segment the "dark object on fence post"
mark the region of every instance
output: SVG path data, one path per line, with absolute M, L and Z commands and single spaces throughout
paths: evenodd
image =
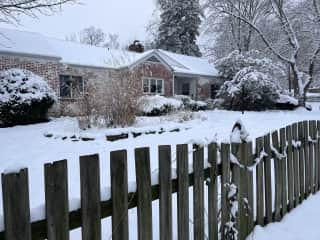
M 287 150 L 287 171 L 288 181 L 287 179 L 288 185 L 288 191 L 289 209 L 287 210 L 291 211 L 294 207 L 294 178 L 293 173 L 294 175 L 293 168 L 293 157 L 292 138 L 292 130 L 291 126 L 287 126 L 286 129 Z
M 82 240 L 101 240 L 101 207 L 100 203 L 101 199 L 100 194 L 100 179 L 99 156 L 97 155 L 90 156 L 84 156 L 80 157 L 80 171 L 81 193 L 81 198 L 82 220 Z
M 149 148 L 141 148 L 139 149 L 135 149 L 135 158 L 136 174 L 137 192 L 138 226 L 138 240 L 152 240 L 152 211 L 151 184 L 150 161 L 150 157 Z
M 300 193 L 300 199 L 299 201 L 301 204 L 305 197 L 305 176 L 304 178 L 305 172 L 305 161 L 304 156 L 304 135 L 303 122 L 299 122 L 298 125 L 298 138 L 300 143 L 299 152 L 299 175 Z
M 127 155 L 127 150 L 123 150 L 110 153 L 111 182 L 112 202 L 112 240 L 129 240 L 128 234 L 129 230 L 128 223 L 128 186 Z
M 264 162 L 264 171 L 265 191 L 265 208 L 266 220 L 266 224 L 271 223 L 272 221 L 272 189 L 271 170 L 271 160 L 272 154 L 271 156 L 270 138 L 270 134 L 268 134 L 264 136 L 264 150 L 266 154 L 266 155 L 263 160 Z
M 29 201 L 28 174 L 28 169 L 24 169 L 17 173 L 2 174 L 2 184 L 3 206 L 4 217 L 5 233 L 5 239 L 9 240 L 31 240 L 30 210 Z
M 281 157 L 277 154 L 280 154 L 279 140 L 278 135 L 278 131 L 274 131 L 272 134 L 272 142 L 273 148 L 278 152 L 276 153 L 275 154 L 274 162 L 275 174 L 275 212 L 274 221 L 280 221 L 281 219 L 280 213 L 282 189 L 281 178 L 281 161 L 286 161 L 283 159 L 278 159 Z
M 304 121 L 303 123 L 304 133 L 304 142 L 303 140 L 304 146 L 305 164 L 305 199 L 309 196 L 311 192 L 310 173 L 310 167 L 309 148 L 309 136 L 308 125 L 308 121 Z
M 189 240 L 189 189 L 188 166 L 189 166 L 188 159 L 188 145 L 177 145 L 176 149 L 177 157 L 177 162 L 178 192 L 177 196 L 178 202 L 177 207 L 178 205 L 178 240 Z
M 172 240 L 172 192 L 171 159 L 171 145 L 168 146 L 159 146 L 159 174 L 160 196 L 160 211 L 159 216 L 160 214 L 160 240 Z
M 280 170 L 281 178 L 280 176 L 281 194 L 281 200 L 280 200 L 282 205 L 281 212 L 283 218 L 286 214 L 288 209 L 287 208 L 288 195 L 287 190 L 287 174 L 286 149 L 287 144 L 286 139 L 286 130 L 287 129 L 283 128 L 281 129 L 280 130 L 280 150 L 279 152 L 283 155 L 281 160 L 279 159 L 278 159 L 280 166 Z
M 256 170 L 256 192 L 257 196 L 256 200 L 257 212 L 257 224 L 264 227 L 264 180 L 263 159 L 259 159 L 263 151 L 263 138 L 261 137 L 256 139 L 256 154 L 257 158 L 256 161 L 260 161 L 261 162 L 257 163 Z
M 228 195 L 230 187 L 230 145 L 228 144 L 222 143 L 221 146 L 221 157 L 222 167 L 221 188 L 221 237 L 222 239 L 226 239 L 226 232 L 225 234 L 226 225 L 229 219 L 230 213 L 230 208 L 229 204 Z
M 204 151 L 203 147 L 200 147 L 194 144 L 193 149 L 193 163 L 194 175 L 193 198 L 193 213 L 194 235 L 194 240 L 203 240 L 204 238 L 204 232 L 205 228 L 204 223 Z
M 68 185 L 67 160 L 62 161 L 58 161 L 53 163 L 45 164 L 45 191 L 46 207 L 47 229 L 47 234 L 48 240 L 69 240 L 69 213 L 68 190 Z
M 208 185 L 208 225 L 209 231 L 208 229 L 209 235 L 208 240 L 218 240 L 218 209 L 217 205 L 218 201 L 217 177 L 218 173 L 217 166 L 217 144 L 213 143 L 208 146 L 208 162 L 209 162 L 211 166 L 209 169 L 209 180 L 210 178 Z
M 293 141 L 292 139 L 293 151 L 293 166 L 294 184 L 294 197 L 295 201 L 294 202 L 294 206 L 298 206 L 299 205 L 300 187 L 299 180 L 300 182 L 299 176 L 299 172 L 298 145 L 298 124 L 296 123 L 292 125 L 292 135 Z M 294 146 L 293 144 L 294 142 Z

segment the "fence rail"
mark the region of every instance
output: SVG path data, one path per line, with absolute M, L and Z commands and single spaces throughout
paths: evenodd
M 56 240 L 69 240 L 69 230 L 82 227 L 82 240 L 101 240 L 101 219 L 111 217 L 112 221 L 112 239 L 129 240 L 128 210 L 137 207 L 138 226 L 129 226 L 138 228 L 138 240 L 149 240 L 153 238 L 152 209 L 152 201 L 159 200 L 159 240 L 172 240 L 173 227 L 177 227 L 178 239 L 189 240 L 190 230 L 189 207 L 193 207 L 193 239 L 204 240 L 207 236 L 209 240 L 226 239 L 232 239 L 236 234 L 240 240 L 244 239 L 253 231 L 254 225 L 263 225 L 278 221 L 310 195 L 317 192 L 320 186 L 320 121 L 306 121 L 296 123 L 258 138 L 254 142 L 225 144 L 219 146 L 215 143 L 205 146 L 192 145 L 192 159 L 190 159 L 190 146 L 185 144 L 175 146 L 177 168 L 176 177 L 171 176 L 172 150 L 171 146 L 159 146 L 158 153 L 159 168 L 158 185 L 151 185 L 150 156 L 149 148 L 135 149 L 135 163 L 137 192 L 128 193 L 127 150 L 110 152 L 111 200 L 101 202 L 100 189 L 100 168 L 98 155 L 84 156 L 80 157 L 81 209 L 69 213 L 67 165 L 66 160 L 44 165 L 46 219 L 30 223 L 28 169 L 23 169 L 17 173 L 2 174 L 2 188 L 5 230 L 0 233 L 0 239 L 15 240 L 41 239 Z M 177 224 L 172 221 L 172 193 L 177 193 Z M 193 202 L 189 202 L 190 186 L 193 186 Z M 192 162 L 193 172 L 189 173 L 189 162 Z M 205 216 L 205 205 L 208 209 Z M 206 160 L 210 166 L 206 168 Z M 221 193 L 221 200 L 217 195 Z

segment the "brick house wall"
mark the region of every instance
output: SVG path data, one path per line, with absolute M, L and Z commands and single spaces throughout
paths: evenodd
M 12 68 L 16 68 L 25 69 L 30 71 L 42 77 L 47 80 L 49 85 L 55 90 L 58 95 L 59 92 L 59 76 L 58 78 L 59 64 L 58 59 L 48 59 L 41 57 L 42 58 L 32 57 L 17 56 L 9 55 L 0 55 L 0 70 L 6 70 Z
M 131 78 L 134 82 L 135 81 L 138 92 L 140 92 L 142 96 L 143 94 L 143 78 L 150 77 L 162 79 L 164 80 L 164 95 L 168 97 L 173 95 L 173 74 L 166 66 L 161 63 L 150 62 L 146 62 L 141 64 L 140 64 L 132 69 L 131 72 Z

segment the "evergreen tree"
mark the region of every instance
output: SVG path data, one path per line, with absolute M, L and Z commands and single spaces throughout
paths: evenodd
M 201 56 L 201 53 L 196 43 L 197 38 L 199 35 L 199 27 L 201 23 L 201 10 L 199 0 L 158 0 L 161 10 L 161 20 L 159 28 L 158 37 L 156 45 L 158 48 L 170 51 L 177 53 L 182 54 L 193 56 Z

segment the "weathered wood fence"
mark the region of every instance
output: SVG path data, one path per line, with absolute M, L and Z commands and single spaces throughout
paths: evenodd
M 317 192 L 320 186 L 320 149 L 319 145 L 320 121 L 303 121 L 255 139 L 255 143 L 223 143 L 219 146 L 214 143 L 204 146 L 177 145 L 173 150 L 171 146 L 159 146 L 158 156 L 159 166 L 158 185 L 151 185 L 150 156 L 149 148 L 140 148 L 135 150 L 135 163 L 137 191 L 133 193 L 128 193 L 128 181 L 127 154 L 126 150 L 113 152 L 110 156 L 111 200 L 101 202 L 100 189 L 100 171 L 98 155 L 80 157 L 81 209 L 69 213 L 67 166 L 66 160 L 44 165 L 46 220 L 30 223 L 30 214 L 28 184 L 28 169 L 23 169 L 17 173 L 2 174 L 2 185 L 5 231 L 0 233 L 0 239 L 13 240 L 28 240 L 32 239 L 65 240 L 69 239 L 69 230 L 82 227 L 82 240 L 101 240 L 101 218 L 112 217 L 112 231 L 110 235 L 115 240 L 129 240 L 128 209 L 137 207 L 138 226 L 129 226 L 138 228 L 138 240 L 150 240 L 154 238 L 165 240 L 172 240 L 173 228 L 177 228 L 178 240 L 188 240 L 190 236 L 190 218 L 189 207 L 193 207 L 193 239 L 204 240 L 206 236 L 210 240 L 227 239 L 244 239 L 252 232 L 255 225 L 262 225 L 278 221 L 310 195 Z M 153 236 L 152 211 L 152 201 L 159 199 L 159 236 Z M 172 221 L 172 193 L 177 193 L 177 224 Z M 172 176 L 172 150 L 176 151 L 177 177 Z M 189 174 L 189 163 L 193 164 L 193 172 Z M 189 202 L 189 193 L 193 194 L 193 202 Z M 192 159 L 188 159 L 192 151 Z M 191 192 L 189 186 L 193 186 Z

